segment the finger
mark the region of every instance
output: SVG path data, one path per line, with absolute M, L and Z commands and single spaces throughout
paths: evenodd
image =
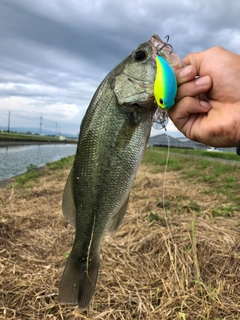
M 201 58 L 202 53 L 200 52 L 192 52 L 194 53 L 190 53 L 184 57 L 184 59 L 182 60 L 186 66 L 191 65 L 195 65 L 197 67 L 201 64 L 202 60 L 202 56 Z
M 191 53 L 189 54 L 182 60 L 183 62 L 186 66 L 191 65 L 195 67 L 197 74 L 197 75 L 201 75 L 200 74 L 201 65 L 205 55 L 206 55 L 206 52 L 194 52 L 196 53 Z
M 212 78 L 211 80 L 210 76 L 203 76 L 205 77 L 200 77 L 189 82 L 184 83 L 178 87 L 177 96 L 176 94 L 175 102 L 177 102 L 187 96 L 194 97 L 207 92 L 211 88 L 212 84 Z
M 195 79 L 197 72 L 196 73 L 196 68 L 193 66 L 190 65 L 180 69 L 176 69 L 174 70 L 178 85 L 180 85 L 184 83 L 192 80 Z
M 201 114 L 207 113 L 210 110 L 211 106 L 208 102 L 199 100 L 199 99 L 191 97 L 186 97 L 182 99 L 171 108 L 168 112 L 168 114 L 171 119 L 179 130 L 183 132 L 185 134 L 189 131 L 189 127 L 191 127 L 194 119 L 194 121 Z

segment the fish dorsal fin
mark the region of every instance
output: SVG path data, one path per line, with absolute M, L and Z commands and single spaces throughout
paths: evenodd
M 123 219 L 125 215 L 129 199 L 129 194 L 126 200 L 123 204 L 118 213 L 114 215 L 108 224 L 107 229 L 107 231 L 111 233 L 115 232 Z
M 68 220 L 71 225 L 76 226 L 76 207 L 74 199 L 73 188 L 73 171 L 71 168 L 71 170 L 66 183 L 63 194 L 62 203 L 62 209 L 64 217 Z

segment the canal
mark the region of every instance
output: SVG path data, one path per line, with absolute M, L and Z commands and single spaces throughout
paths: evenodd
M 24 145 L 16 146 L 0 147 L 0 181 L 2 181 L 23 173 L 26 172 L 29 165 L 32 164 L 38 167 L 44 166 L 48 162 L 53 162 L 65 157 L 75 154 L 77 146 L 76 144 L 45 144 L 41 145 Z

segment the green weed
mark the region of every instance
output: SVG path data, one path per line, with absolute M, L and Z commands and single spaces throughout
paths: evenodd
M 149 164 L 157 166 L 165 167 L 167 162 L 167 156 L 166 152 L 162 152 L 153 148 L 149 149 L 148 148 L 143 158 L 142 163 L 147 164 Z M 168 169 L 168 170 L 172 170 L 174 171 L 182 169 L 185 164 L 185 160 L 183 164 L 177 157 L 173 156 L 171 157 L 170 157 L 167 165 Z M 159 172 L 159 171 L 160 170 L 156 171 Z
M 231 176 L 227 177 L 226 176 L 225 181 L 228 183 L 235 183 L 236 182 L 236 178 Z
M 217 182 L 216 181 L 216 177 L 213 175 L 203 175 L 202 177 L 204 182 L 209 183 Z
M 165 166 L 167 158 L 166 153 L 162 153 L 157 151 L 153 149 L 147 149 L 147 150 L 144 155 L 142 162 L 142 163 L 147 164 L 162 166 Z
M 213 209 L 212 212 L 212 216 L 215 217 L 228 217 L 232 216 L 234 212 L 238 209 L 238 207 L 229 205 L 225 205 L 227 206 L 219 206 Z
M 149 172 L 153 174 L 161 172 L 161 171 L 158 166 L 152 166 L 149 170 Z
M 182 163 L 177 160 L 173 159 L 169 159 L 168 164 L 168 168 L 174 171 L 176 171 L 180 170 L 184 167 L 185 163 L 183 166 L 183 163 Z
M 74 156 L 68 156 L 70 157 L 66 157 L 59 160 L 55 162 L 48 163 L 46 164 L 50 170 L 56 170 L 68 168 L 72 165 L 74 158 Z
M 162 225 L 166 226 L 166 223 L 165 218 L 162 217 L 158 214 L 152 211 L 150 212 L 152 213 L 150 213 L 148 218 L 150 222 L 156 221 L 160 223 Z
M 27 168 L 27 172 L 32 172 L 36 171 L 38 167 L 36 165 L 32 164 L 30 164 Z
M 195 201 L 194 200 L 190 200 L 188 204 L 183 206 L 182 208 L 188 211 L 189 212 L 193 211 L 198 214 L 200 212 L 201 208 L 201 206 Z
M 188 207 L 194 211 L 199 212 L 200 212 L 201 208 L 201 207 L 196 201 L 190 200 L 188 206 Z
M 204 192 L 204 194 L 210 194 L 211 192 L 211 190 L 209 189 L 205 189 Z
M 164 200 L 164 204 L 163 201 L 159 198 L 157 198 L 156 201 L 156 206 L 160 208 L 166 207 L 164 208 L 170 207 L 170 201 L 167 199 Z
M 18 177 L 16 177 L 15 182 L 12 184 L 16 186 L 19 185 L 25 185 L 27 182 L 29 188 L 34 186 L 36 179 L 42 175 L 42 171 L 38 169 L 36 165 L 32 164 L 31 164 L 27 167 L 27 171 L 25 174 L 21 175 Z M 58 161 L 46 164 L 50 170 L 55 170 L 68 168 L 72 165 L 74 158 L 74 156 L 68 156 L 70 157 L 63 158 Z M 63 175 L 59 175 L 59 180 L 61 180 L 65 177 Z
M 217 300 L 221 289 L 220 284 L 217 288 L 213 288 L 210 284 L 210 286 L 207 286 L 203 281 L 199 280 L 194 280 L 195 284 L 199 285 L 199 292 L 201 296 L 204 296 L 206 292 L 208 295 L 209 299 L 213 300 Z
M 30 164 L 27 168 L 27 172 L 25 174 L 21 175 L 15 179 L 15 185 L 24 185 L 28 182 L 30 181 L 32 182 L 36 180 L 41 174 L 41 173 L 38 169 L 34 164 Z M 32 184 L 28 186 L 31 187 L 35 184 Z
M 197 168 L 195 168 L 191 170 L 186 172 L 185 175 L 187 178 L 197 177 L 199 174 L 199 169 Z
M 68 258 L 70 253 L 69 252 L 65 252 L 63 255 L 64 259 L 67 259 Z

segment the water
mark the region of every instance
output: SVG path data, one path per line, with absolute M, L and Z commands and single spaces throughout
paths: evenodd
M 77 145 L 73 144 L 49 144 L 47 145 L 40 145 L 16 146 L 0 147 L 0 181 L 10 178 L 23 173 L 27 171 L 27 167 L 31 164 L 35 165 L 38 167 L 45 165 L 48 162 L 53 162 L 65 157 L 75 154 Z

